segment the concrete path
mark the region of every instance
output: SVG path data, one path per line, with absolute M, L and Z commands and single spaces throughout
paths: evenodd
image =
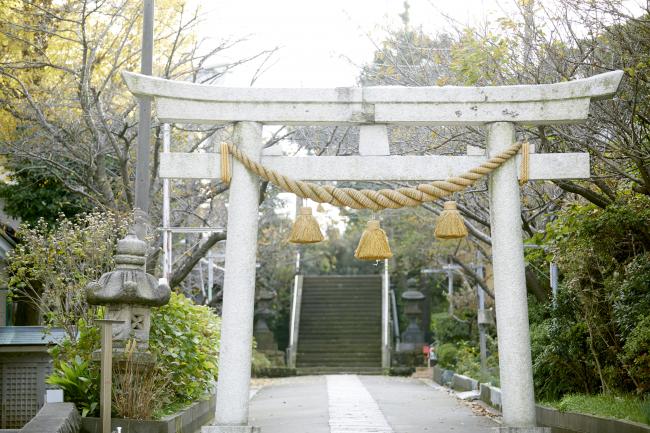
M 263 387 L 251 398 L 250 421 L 252 425 L 262 427 L 262 433 L 430 433 L 492 433 L 492 428 L 499 426 L 495 421 L 479 414 L 468 403 L 460 401 L 445 389 L 418 379 L 377 376 L 332 375 L 328 376 L 309 376 L 279 379 L 265 381 Z

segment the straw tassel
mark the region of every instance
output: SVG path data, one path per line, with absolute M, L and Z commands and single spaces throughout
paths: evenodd
M 368 221 L 366 230 L 364 230 L 355 253 L 355 258 L 362 260 L 378 260 L 391 258 L 392 254 L 385 231 L 380 228 L 380 223 L 377 219 Z
M 322 234 L 318 223 L 312 214 L 312 209 L 309 207 L 301 207 L 300 212 L 296 219 L 290 235 L 289 242 L 293 243 L 302 244 L 316 243 L 322 241 L 324 238 Z
M 468 234 L 463 218 L 457 209 L 457 205 L 455 201 L 446 201 L 444 205 L 443 211 L 440 215 L 437 222 L 435 230 L 435 236 L 440 239 L 458 239 L 466 237 Z

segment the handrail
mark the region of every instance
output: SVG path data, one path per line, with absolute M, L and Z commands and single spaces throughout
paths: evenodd
M 394 290 L 390 290 L 392 309 L 393 329 L 395 341 L 395 348 L 400 344 L 401 340 L 400 336 L 397 309 L 395 294 Z
M 299 328 L 301 308 L 301 304 L 303 280 L 303 275 L 295 274 L 294 283 L 292 292 L 291 305 L 289 345 L 287 349 L 287 366 L 294 369 L 296 365 L 296 359 L 298 347 Z

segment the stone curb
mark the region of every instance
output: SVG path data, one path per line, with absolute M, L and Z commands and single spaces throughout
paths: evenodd
M 183 410 L 175 414 L 163 418 L 159 420 L 143 420 L 121 419 L 113 418 L 111 424 L 111 429 L 115 430 L 117 426 L 122 427 L 122 433 L 197 433 L 201 430 L 202 426 L 209 424 L 214 418 L 216 409 L 216 394 L 195 403 Z M 90 417 L 84 417 L 81 423 L 81 433 L 101 433 L 102 427 L 100 418 Z
M 23 428 L 19 430 L 22 433 L 78 433 L 81 419 L 73 403 L 50 403 L 44 405 L 32 420 L 29 421 Z
M 553 433 L 650 433 L 650 426 L 635 422 L 572 412 L 561 412 L 556 409 L 536 404 L 536 415 L 538 424 L 552 428 Z M 464 386 L 477 381 L 454 373 L 450 370 L 446 370 L 436 366 L 433 374 L 435 383 L 460 390 L 450 385 Z M 501 392 L 499 388 L 482 382 L 479 386 L 479 399 L 491 407 L 501 411 Z M 474 382 L 469 382 L 464 379 L 469 379 Z

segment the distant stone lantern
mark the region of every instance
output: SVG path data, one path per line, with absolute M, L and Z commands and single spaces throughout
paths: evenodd
M 123 351 L 129 340 L 135 340 L 137 351 L 142 354 L 147 353 L 151 320 L 151 308 L 167 304 L 170 297 L 170 288 L 165 280 L 158 281 L 154 276 L 146 273 L 145 269 L 147 244 L 134 234 L 130 233 L 117 242 L 117 253 L 115 257 L 115 270 L 103 274 L 98 281 L 90 283 L 86 289 L 88 304 L 106 306 L 105 319 L 121 321 L 122 323 L 113 326 L 113 336 L 115 352 Z
M 271 362 L 275 366 L 285 365 L 284 352 L 278 350 L 278 346 L 273 333 L 268 325 L 268 320 L 273 316 L 272 303 L 276 297 L 276 293 L 263 287 L 257 296 L 255 315 L 256 320 L 254 328 L 254 337 L 257 344 L 257 349 L 264 354 Z
M 271 307 L 272 302 L 276 295 L 271 291 L 265 288 L 262 288 L 257 297 L 257 307 L 255 312 L 256 320 L 254 331 L 254 336 L 256 340 L 258 349 L 262 351 L 277 351 L 278 349 L 273 334 L 268 325 L 267 321 L 273 314 Z
M 417 322 L 418 317 L 421 317 L 422 312 L 420 307 L 422 300 L 426 298 L 417 288 L 416 280 L 412 278 L 407 281 L 407 291 L 400 295 L 405 302 L 404 312 L 409 321 L 408 327 L 401 335 L 402 340 L 401 345 L 402 350 L 413 350 L 424 344 L 424 333 Z

